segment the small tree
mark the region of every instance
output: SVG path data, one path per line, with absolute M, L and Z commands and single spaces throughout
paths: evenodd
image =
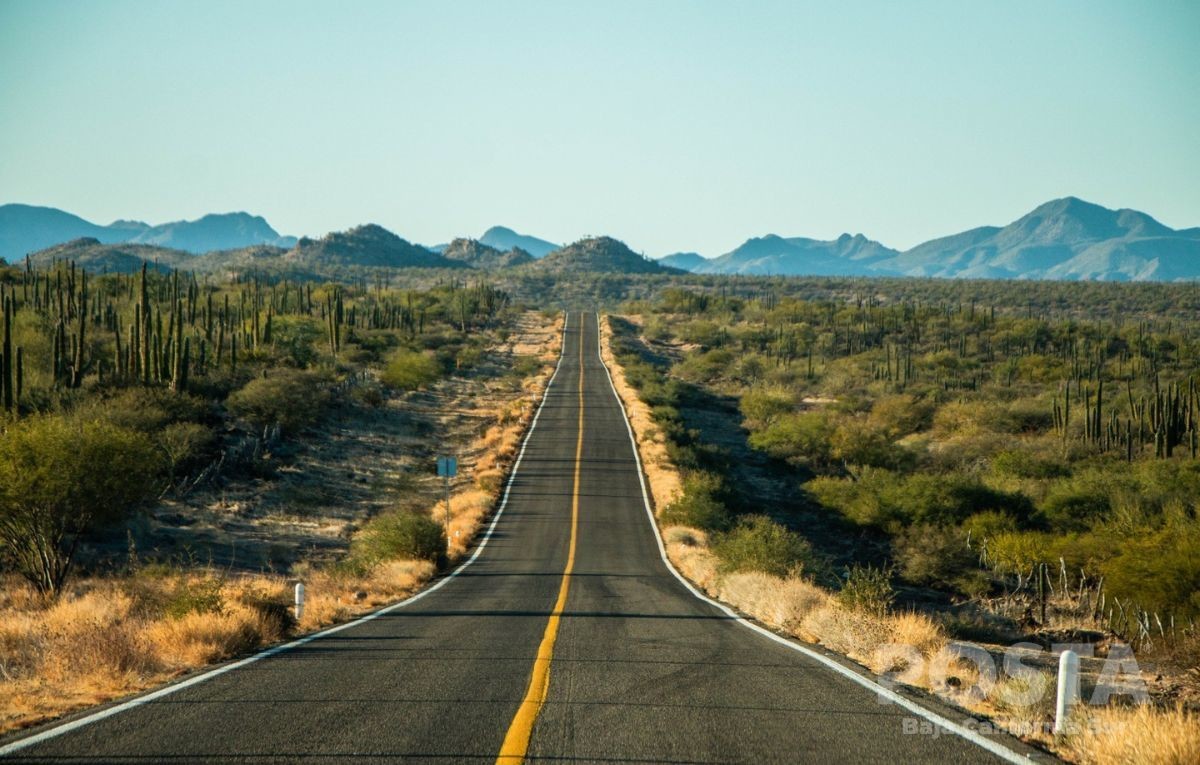
M 16 570 L 44 594 L 51 597 L 58 595 L 70 572 L 79 542 L 99 525 L 122 518 L 153 493 L 157 459 L 145 435 L 101 421 L 90 422 L 72 421 L 60 416 L 44 416 L 18 421 L 0 436 L 0 542 L 4 556 L 11 561 Z
M 382 381 L 390 387 L 401 390 L 414 390 L 425 387 L 437 381 L 441 375 L 441 370 L 435 358 L 429 354 L 401 349 L 391 354 L 381 375 Z

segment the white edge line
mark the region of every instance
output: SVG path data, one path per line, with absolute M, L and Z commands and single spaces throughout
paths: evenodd
M 598 356 L 608 378 L 613 395 L 621 409 L 636 461 L 643 502 L 662 560 L 668 569 L 694 596 L 718 609 L 742 625 L 777 643 L 804 654 L 858 684 L 877 693 L 884 698 L 969 741 L 1011 763 L 1029 763 L 1031 759 L 1016 752 L 1005 746 L 916 703 L 906 698 L 818 652 L 783 637 L 746 619 L 724 604 L 709 597 L 700 591 L 675 568 L 668 558 L 662 536 L 652 510 L 636 440 L 628 416 L 603 357 L 599 313 L 596 313 L 598 348 Z
M 0 746 L 0 757 L 7 756 L 26 748 L 60 736 L 110 717 L 156 700 L 274 655 L 291 650 L 323 637 L 360 625 L 415 602 L 438 590 L 472 564 L 486 546 L 506 507 L 511 489 L 525 453 L 526 447 L 535 429 L 564 357 L 569 314 L 565 310 L 560 353 L 555 369 L 547 384 L 508 478 L 501 501 L 484 535 L 470 557 L 450 573 L 429 587 L 405 599 L 356 619 L 303 637 L 288 643 L 272 647 L 253 655 L 195 676 L 67 723 L 55 726 L 36 734 Z

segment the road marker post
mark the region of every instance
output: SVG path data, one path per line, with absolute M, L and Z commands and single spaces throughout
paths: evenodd
M 445 531 L 448 545 L 449 539 L 451 515 L 450 505 L 451 501 L 450 484 L 450 479 L 457 475 L 457 461 L 456 457 L 442 456 L 437 457 L 437 475 L 443 478 L 445 495 Z
M 297 582 L 294 589 L 294 600 L 295 618 L 298 624 L 302 620 L 303 616 L 305 601 L 305 585 L 301 582 Z
M 1072 650 L 1064 650 L 1060 656 L 1057 683 L 1057 693 L 1055 719 L 1053 731 L 1055 735 L 1060 735 L 1067 731 L 1069 715 L 1072 707 L 1078 702 L 1079 694 L 1079 670 L 1080 662 L 1078 654 Z

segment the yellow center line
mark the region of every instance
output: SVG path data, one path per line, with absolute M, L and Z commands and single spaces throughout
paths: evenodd
M 550 680 L 550 669 L 560 620 L 567 600 L 571 575 L 574 566 L 579 513 L 579 496 L 584 420 L 584 376 L 583 323 L 581 319 L 580 326 L 580 363 L 578 397 L 579 418 L 572 498 L 571 528 L 567 559 L 557 599 L 548 621 L 535 659 L 528 689 L 508 729 L 497 759 L 498 764 L 520 763 L 524 761 L 531 738 L 534 725 L 547 698 Z

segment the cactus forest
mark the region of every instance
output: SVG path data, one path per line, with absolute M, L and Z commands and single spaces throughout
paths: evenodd
M 902 602 L 944 607 L 951 629 L 964 638 L 1018 639 L 1033 632 L 1064 635 L 1080 629 L 1117 635 L 1141 648 L 1195 647 L 1200 608 L 1199 517 L 1200 337 L 1195 285 L 1102 285 L 1033 283 L 1016 288 L 1001 283 L 811 279 L 667 289 L 655 298 L 625 303 L 624 357 L 687 476 L 685 497 L 666 515 L 677 522 L 727 538 L 751 516 L 766 516 L 810 541 L 791 562 L 820 579 L 862 575 L 864 565 L 883 570 Z
M 221 279 L 147 267 L 130 274 L 90 274 L 68 262 L 37 270 L 28 264 L 0 269 L 0 301 L 3 307 L 0 388 L 5 434 L 0 440 L 0 546 L 6 562 L 41 592 L 53 596 L 71 574 L 81 542 L 94 532 L 111 531 L 151 498 L 220 480 L 252 468 L 253 449 L 241 448 L 247 439 L 261 443 L 294 437 L 329 411 L 349 388 L 379 376 L 401 387 L 423 385 L 467 367 L 483 340 L 480 330 L 499 326 L 511 312 L 509 296 L 484 282 L 466 283 L 450 278 L 425 290 L 393 289 L 380 280 L 339 285 L 259 278 L 252 274 Z

